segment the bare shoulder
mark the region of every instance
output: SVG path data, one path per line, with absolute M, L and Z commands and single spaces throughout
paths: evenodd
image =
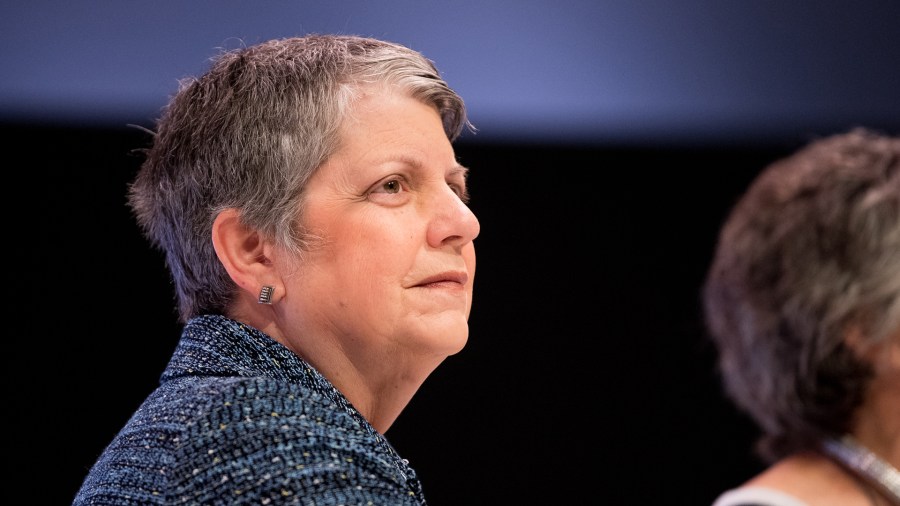
M 802 454 L 788 457 L 780 461 L 747 482 L 742 487 L 762 487 L 783 492 L 797 498 L 811 506 L 871 506 L 866 490 L 856 479 L 827 458 L 813 454 Z

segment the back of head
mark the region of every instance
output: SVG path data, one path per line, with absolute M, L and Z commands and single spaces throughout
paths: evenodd
M 816 448 L 824 438 L 839 436 L 848 430 L 872 369 L 845 345 L 846 331 L 854 328 L 871 344 L 883 339 L 900 325 L 900 139 L 860 128 L 813 142 L 763 170 L 734 207 L 720 233 L 718 244 L 702 293 L 708 330 L 719 351 L 719 365 L 726 391 L 737 406 L 753 418 L 764 433 L 756 449 L 765 460 L 772 461 L 796 451 Z
M 239 209 L 242 223 L 259 231 L 301 256 L 308 238 L 299 224 L 304 186 L 316 169 L 337 149 L 339 125 L 348 114 L 361 87 L 386 85 L 435 107 L 440 114 L 446 135 L 453 141 L 468 123 L 463 101 L 441 78 L 432 62 L 419 53 L 398 44 L 356 36 L 312 35 L 274 40 L 220 54 L 203 76 L 183 80 L 157 123 L 157 130 L 145 161 L 129 190 L 129 202 L 146 237 L 163 252 L 174 282 L 181 322 L 202 313 L 225 313 L 236 288 L 218 260 L 211 241 L 211 226 L 217 214 L 226 207 Z

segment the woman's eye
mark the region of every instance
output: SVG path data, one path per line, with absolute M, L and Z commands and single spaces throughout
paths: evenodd
M 400 181 L 396 180 L 390 180 L 385 182 L 381 185 L 381 189 L 386 193 L 397 193 L 401 191 L 402 187 Z
M 404 190 L 403 181 L 399 178 L 394 178 L 392 179 L 387 179 L 377 184 L 371 189 L 370 193 L 389 194 L 395 194 L 400 193 Z

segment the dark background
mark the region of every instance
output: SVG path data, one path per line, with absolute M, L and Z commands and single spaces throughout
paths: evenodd
M 131 125 L 149 127 L 177 78 L 195 72 L 230 36 L 254 40 L 313 31 L 346 31 L 396 40 L 427 53 L 466 99 L 479 134 L 465 136 L 455 145 L 461 162 L 471 168 L 472 207 L 482 223 L 469 345 L 438 368 L 386 435 L 419 472 L 431 506 L 518 504 L 704 504 L 762 468 L 749 451 L 756 429 L 722 396 L 712 350 L 702 326 L 698 292 L 721 224 L 733 202 L 761 168 L 813 138 L 860 125 L 900 133 L 900 4 L 892 1 L 835 2 L 505 2 L 450 5 L 425 2 L 347 2 L 338 7 L 302 2 L 157 2 L 145 5 L 101 1 L 6 4 L 0 9 L 0 137 L 5 156 L 9 311 L 4 379 L 9 491 L 40 504 L 69 504 L 92 462 L 156 383 L 178 338 L 173 296 L 161 255 L 148 248 L 125 206 L 125 188 L 142 160 L 131 151 L 146 146 L 148 135 Z
M 753 428 L 723 400 L 700 321 L 698 291 L 725 210 L 759 167 L 787 151 L 788 145 L 716 148 L 616 147 L 463 143 L 456 147 L 461 162 L 471 167 L 472 205 L 483 228 L 477 241 L 478 269 L 469 343 L 461 353 L 448 359 L 429 379 L 387 435 L 421 475 L 432 505 L 616 503 L 707 504 L 721 488 L 735 484 L 758 468 L 748 451 Z M 140 163 L 129 151 L 146 143 L 146 136 L 137 130 L 14 125 L 2 128 L 2 137 L 20 162 L 18 180 L 7 187 L 13 203 L 7 247 L 13 254 L 11 291 L 14 299 L 5 373 L 12 405 L 8 412 L 15 478 L 11 484 L 63 504 L 71 498 L 94 459 L 154 385 L 178 339 L 172 295 L 161 257 L 144 243 L 125 206 L 125 187 Z

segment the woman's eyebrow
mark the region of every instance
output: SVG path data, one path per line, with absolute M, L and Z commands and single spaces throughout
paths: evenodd
M 379 164 L 390 163 L 398 163 L 403 164 L 415 169 L 420 169 L 424 167 L 423 163 L 419 158 L 405 154 L 393 154 L 383 158 L 378 162 Z M 468 179 L 469 168 L 457 163 L 456 163 L 450 167 L 447 173 L 448 177 L 455 177 L 461 175 L 464 179 Z

